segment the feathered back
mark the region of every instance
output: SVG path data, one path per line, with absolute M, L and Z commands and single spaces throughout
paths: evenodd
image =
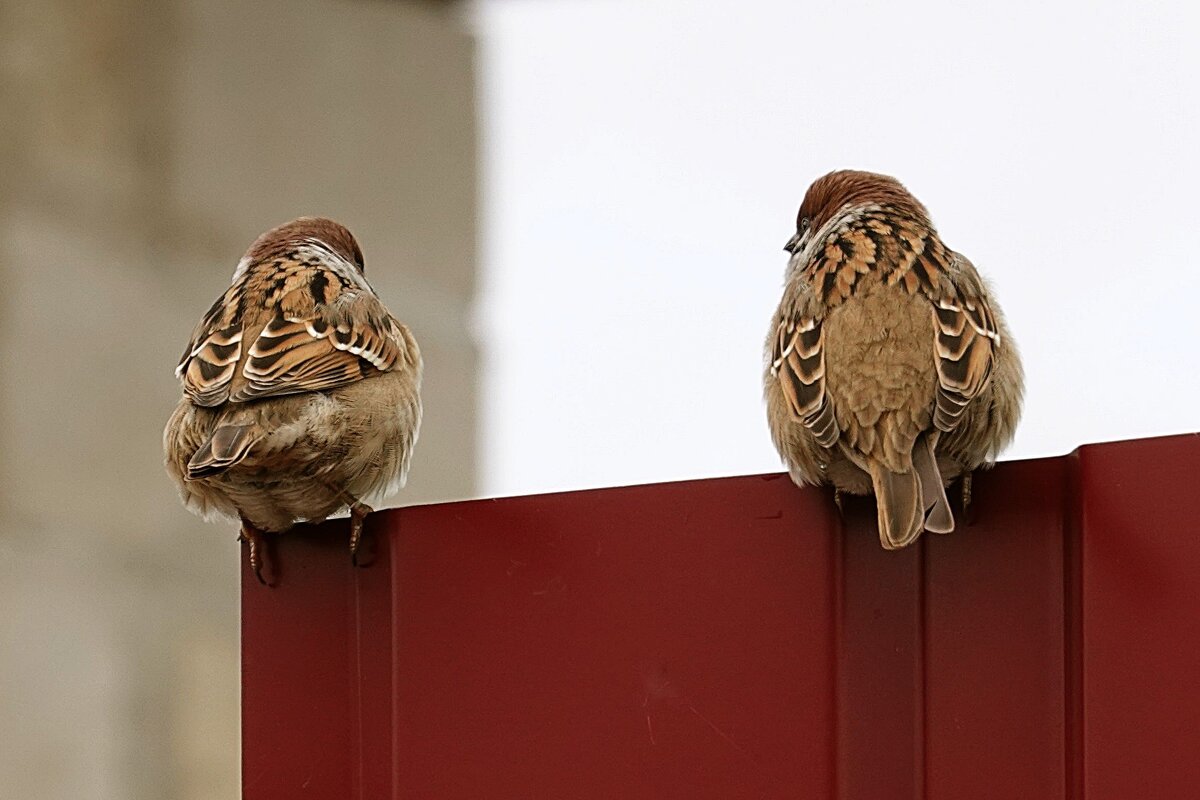
M 391 369 L 416 355 L 408 353 L 401 323 L 394 319 L 374 294 L 363 273 L 362 253 L 352 235 L 340 224 L 324 218 L 300 218 L 267 232 L 257 239 L 239 263 L 230 288 L 217 300 L 197 326 L 175 372 L 193 403 L 204 406 L 336 388 Z
M 796 417 L 808 426 L 824 447 L 831 446 L 839 433 L 826 397 L 822 323 L 827 313 L 854 295 L 863 276 L 872 274 L 887 283 L 900 286 L 909 294 L 923 294 L 932 304 L 936 336 L 932 343 L 939 382 L 934 419 L 937 429 L 950 432 L 956 426 L 967 403 L 983 389 L 992 374 L 993 351 L 1000 337 L 983 284 L 971 263 L 943 244 L 922 204 L 895 179 L 873 173 L 843 170 L 819 178 L 809 189 L 799 211 L 798 225 L 801 232 L 794 258 L 801 282 L 809 288 L 803 308 L 786 309 L 778 323 L 770 364 Z

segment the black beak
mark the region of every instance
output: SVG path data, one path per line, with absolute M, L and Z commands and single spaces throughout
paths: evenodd
M 797 249 L 801 239 L 801 233 L 797 232 L 791 237 L 785 245 L 784 249 L 786 252 L 794 254 Z

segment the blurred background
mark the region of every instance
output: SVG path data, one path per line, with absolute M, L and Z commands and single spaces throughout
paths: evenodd
M 898 175 L 930 209 L 945 239 L 989 275 L 1024 353 L 1028 384 L 1026 417 L 1009 458 L 1061 454 L 1085 442 L 1200 429 L 1194 190 L 1200 178 L 1200 14 L 1188 3 L 1009 3 L 991 10 L 953 2 L 801 4 L 779 0 L 408 0 L 39 0 L 0 0 L 0 795 L 42 799 L 230 798 L 238 796 L 238 549 L 233 528 L 205 524 L 183 511 L 161 467 L 161 429 L 180 393 L 171 371 L 197 318 L 224 288 L 241 253 L 259 232 L 302 213 L 335 216 L 357 235 L 379 295 L 418 335 L 426 359 L 426 418 L 404 503 L 779 470 L 761 411 L 761 346 L 778 294 L 796 208 L 809 181 L 835 167 L 867 168 Z

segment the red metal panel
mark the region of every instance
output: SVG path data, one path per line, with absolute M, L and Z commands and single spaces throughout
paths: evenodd
M 556 797 L 691 798 L 1063 798 L 1192 797 L 1180 787 L 1200 785 L 1195 749 L 1200 654 L 1200 540 L 1193 536 L 1200 495 L 1189 489 L 1200 463 L 1200 436 L 1085 447 L 1077 457 L 1008 464 L 977 478 L 975 524 L 896 554 L 879 550 L 870 500 L 851 502 L 840 520 L 826 492 L 797 489 L 781 476 L 760 476 L 418 507 L 372 515 L 377 561 L 365 570 L 349 566 L 342 522 L 281 536 L 273 554 L 280 585 L 268 591 L 248 577 L 243 589 L 244 781 L 246 798 Z
M 869 800 L 882 797 L 913 798 L 922 796 L 924 751 L 922 691 L 924 658 L 921 646 L 922 562 L 920 546 L 894 552 L 885 551 L 879 546 L 874 505 L 860 498 L 846 500 L 844 531 L 821 532 L 841 542 L 839 614 L 837 620 L 837 659 L 838 725 L 836 743 L 838 754 L 838 797 L 847 800 Z
M 1064 709 L 1064 493 L 1068 484 L 1064 458 L 1007 464 L 975 479 L 972 525 L 949 537 L 925 537 L 925 684 L 928 798 L 1063 798 L 1065 790 Z
M 244 588 L 244 769 L 246 798 L 317 797 L 796 797 L 797 786 L 817 797 L 831 794 L 834 720 L 833 637 L 833 508 L 826 494 L 797 491 L 784 477 L 768 476 L 411 508 L 373 516 L 379 535 L 376 563 L 367 569 L 350 569 L 341 522 L 290 533 L 277 541 L 278 587 L 268 590 L 248 582 Z M 358 756 L 377 738 L 390 744 L 390 756 L 375 746 L 365 764 Z M 379 680 L 379 663 L 391 659 L 391 683 Z M 359 691 L 379 704 L 360 702 Z
M 1082 662 L 1083 783 L 1086 800 L 1123 800 L 1127 798 L 1194 798 L 1200 795 L 1200 479 L 1200 435 L 1081 448 L 1077 456 L 1082 491 L 1079 520 L 1082 533 L 1080 583 Z
M 899 552 L 882 551 L 874 534 L 874 508 L 863 500 L 848 512 L 845 548 L 841 659 L 840 798 L 1058 798 L 1063 796 L 1063 628 L 1062 537 L 1064 474 L 1063 458 L 1004 465 L 976 478 L 972 523 L 948 537 L 927 536 L 915 547 Z
M 355 760 L 351 729 L 352 685 L 350 681 L 352 649 L 347 646 L 352 589 L 350 576 L 328 568 L 315 558 L 312 543 L 303 536 L 285 542 L 286 568 L 278 577 L 286 585 L 305 588 L 303 595 L 297 591 L 249 593 L 243 585 L 242 656 L 243 682 L 243 793 L 245 797 L 283 797 L 282 786 L 294 792 L 304 791 L 315 797 L 332 797 L 349 784 Z

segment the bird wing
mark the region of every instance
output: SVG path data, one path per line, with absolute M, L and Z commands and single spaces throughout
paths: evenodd
M 363 280 L 351 281 L 322 267 L 300 261 L 284 262 L 265 277 L 248 275 L 219 299 L 197 328 L 176 371 L 188 396 L 198 405 L 213 406 L 226 402 L 244 402 L 268 397 L 332 389 L 390 369 L 406 353 L 400 324 L 391 316 Z M 262 308 L 247 308 L 246 296 L 258 280 L 266 300 Z
M 969 260 L 947 249 L 942 274 L 947 280 L 937 282 L 929 295 L 933 305 L 936 365 L 939 384 L 933 423 L 939 430 L 949 432 L 957 426 L 968 403 L 982 391 L 989 381 L 992 372 L 994 352 L 1000 341 L 1000 335 L 982 280 Z
M 194 404 L 201 406 L 216 406 L 228 400 L 229 388 L 243 354 L 244 318 L 238 311 L 239 286 L 235 284 L 215 301 L 196 327 L 175 371 L 176 376 L 181 380 L 186 394 Z
M 840 432 L 826 391 L 823 325 L 823 319 L 814 309 L 796 310 L 781 312 L 772 341 L 770 374 L 777 380 L 792 414 L 804 424 L 823 447 L 832 447 Z

